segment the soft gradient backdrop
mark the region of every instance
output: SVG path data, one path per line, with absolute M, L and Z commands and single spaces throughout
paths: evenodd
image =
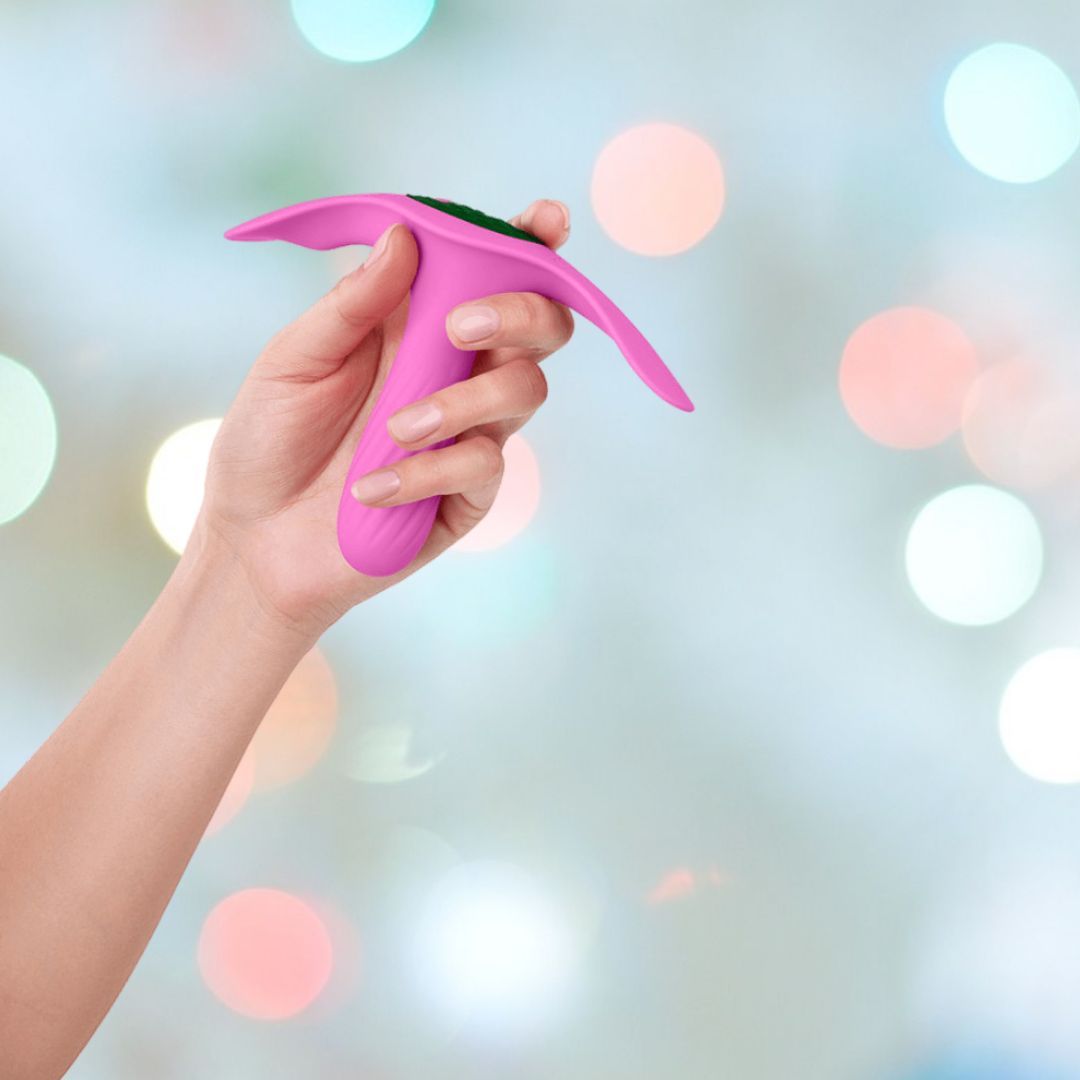
M 207 438 L 263 343 L 365 254 L 225 243 L 224 229 L 284 204 L 332 194 L 388 190 L 445 196 L 508 217 L 541 195 L 564 199 L 575 215 L 567 256 L 626 309 L 678 375 L 698 407 L 689 417 L 653 398 L 591 325 L 547 365 L 551 399 L 509 451 L 507 489 L 485 534 L 341 621 L 302 665 L 269 716 L 132 981 L 71 1074 L 77 1080 L 485 1080 L 1055 1080 L 1080 1076 L 1080 312 L 1079 7 L 1068 3 L 655 2 L 302 0 L 10 0 L 0 3 L 0 745 L 0 781 L 14 773 L 103 669 L 167 579 L 180 547 L 197 500 Z

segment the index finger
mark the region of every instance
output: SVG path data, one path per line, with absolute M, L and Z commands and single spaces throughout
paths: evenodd
M 557 249 L 565 243 L 570 234 L 570 216 L 568 207 L 559 200 L 543 199 L 534 202 L 524 211 L 510 220 L 510 224 L 529 232 L 550 248 Z

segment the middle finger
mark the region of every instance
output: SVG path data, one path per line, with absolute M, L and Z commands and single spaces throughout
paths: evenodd
M 494 353 L 492 367 L 521 355 L 529 355 L 538 359 L 565 345 L 573 333 L 574 323 L 569 308 L 530 291 L 494 295 L 461 305 L 451 311 L 447 318 L 447 332 L 452 344 L 461 349 Z

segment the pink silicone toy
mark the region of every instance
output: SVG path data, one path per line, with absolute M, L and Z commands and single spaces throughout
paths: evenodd
M 432 527 L 439 504 L 439 496 L 395 507 L 369 507 L 355 500 L 350 490 L 357 477 L 410 456 L 389 437 L 386 420 L 402 407 L 468 377 L 476 353 L 457 349 L 446 336 L 445 319 L 450 310 L 460 303 L 500 292 L 532 291 L 569 306 L 607 333 L 615 342 L 634 371 L 662 400 L 689 412 L 693 405 L 665 364 L 626 316 L 593 284 L 547 246 L 516 235 L 512 227 L 446 201 L 444 211 L 416 197 L 391 194 L 327 197 L 281 209 L 229 230 L 227 239 L 248 241 L 281 239 L 320 251 L 350 244 L 371 244 L 391 225 L 400 221 L 411 229 L 419 250 L 419 268 L 411 290 L 407 328 L 348 471 L 339 507 L 337 529 L 340 548 L 349 565 L 370 576 L 392 575 L 409 564 L 419 552 Z

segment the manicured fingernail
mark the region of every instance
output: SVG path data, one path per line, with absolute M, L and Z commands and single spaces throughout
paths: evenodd
M 398 491 L 401 485 L 400 477 L 394 470 L 386 469 L 373 472 L 355 481 L 352 487 L 352 494 L 360 502 L 368 503 L 380 501 L 391 496 Z
M 560 229 L 562 233 L 569 233 L 570 223 L 569 208 L 559 200 L 547 199 L 532 204 L 524 213 L 521 219 L 521 227 L 527 231 L 534 232 L 535 219 L 539 210 L 547 206 L 554 207 L 561 216 Z
M 451 328 L 456 336 L 462 341 L 469 342 L 479 341 L 489 337 L 497 331 L 500 321 L 498 313 L 494 308 L 484 305 L 473 305 L 457 309 L 451 314 L 450 321 Z
M 551 205 L 555 206 L 559 211 L 562 216 L 561 228 L 563 233 L 569 233 L 570 227 L 570 216 L 569 209 L 564 203 L 559 200 L 550 200 Z
M 397 227 L 396 223 L 385 230 L 378 239 L 369 256 L 363 265 L 369 268 L 374 265 L 386 250 L 389 244 L 389 239 L 392 232 Z
M 436 431 L 443 419 L 443 414 L 437 405 L 429 402 L 415 404 L 404 409 L 391 418 L 387 423 L 392 437 L 404 442 L 412 442 L 427 436 Z

